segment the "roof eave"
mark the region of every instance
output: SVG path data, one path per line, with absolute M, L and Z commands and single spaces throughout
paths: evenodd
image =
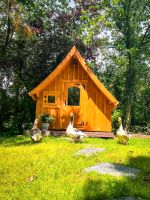
M 113 103 L 114 108 L 118 108 L 117 107 L 119 103 L 118 101 L 114 102 Z
M 32 93 L 32 91 L 28 93 L 29 97 L 30 95 L 34 101 L 36 101 L 38 97 L 35 93 Z
M 51 81 L 55 78 L 58 73 L 62 71 L 64 67 L 70 60 L 75 53 L 76 49 L 77 50 L 75 46 L 73 46 L 73 47 L 69 53 L 67 55 L 62 61 L 50 75 L 48 76 L 38 85 L 31 91 L 28 94 L 33 98 L 32 96 L 35 94 L 37 95 L 44 89 L 49 85 L 50 81 Z

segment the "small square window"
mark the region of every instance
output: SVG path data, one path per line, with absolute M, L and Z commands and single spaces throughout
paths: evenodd
M 48 96 L 48 103 L 55 103 L 55 96 Z

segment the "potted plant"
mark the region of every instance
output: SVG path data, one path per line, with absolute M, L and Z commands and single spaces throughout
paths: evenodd
M 52 122 L 56 119 L 51 115 L 47 114 L 41 114 L 40 117 L 40 119 L 42 123 L 42 130 L 48 130 L 49 126 L 49 124 L 54 123 Z

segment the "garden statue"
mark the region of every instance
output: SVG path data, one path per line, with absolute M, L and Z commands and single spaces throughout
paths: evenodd
M 129 139 L 129 135 L 124 129 L 123 131 L 122 121 L 121 117 L 118 118 L 119 126 L 119 127 L 116 133 L 116 136 L 118 140 L 118 143 L 127 144 Z
M 70 136 L 70 141 L 75 142 L 81 142 L 84 140 L 82 139 L 88 136 L 86 135 L 81 131 L 73 127 L 74 119 L 74 114 L 72 113 L 70 113 L 70 122 L 66 130 L 66 134 L 69 138 Z
M 32 129 L 32 130 L 37 129 L 39 129 L 37 127 L 38 123 L 38 119 L 36 118 L 34 121 L 34 125 Z
M 39 142 L 42 138 L 41 130 L 37 127 L 38 123 L 38 119 L 36 118 L 34 121 L 34 125 L 32 129 L 30 131 L 32 141 L 37 142 Z

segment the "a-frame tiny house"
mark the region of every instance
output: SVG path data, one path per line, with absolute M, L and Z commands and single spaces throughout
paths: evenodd
M 64 59 L 50 75 L 28 94 L 36 101 L 36 117 L 39 118 L 40 114 L 45 113 L 51 114 L 55 117 L 55 121 L 51 128 L 59 130 L 64 129 L 68 126 L 70 118 L 69 119 L 70 112 L 73 112 L 75 116 L 74 126 L 80 129 L 87 131 L 94 131 L 111 132 L 111 113 L 113 109 L 117 106 L 118 102 L 112 95 L 96 77 L 93 73 L 88 67 L 83 58 L 74 46 Z

